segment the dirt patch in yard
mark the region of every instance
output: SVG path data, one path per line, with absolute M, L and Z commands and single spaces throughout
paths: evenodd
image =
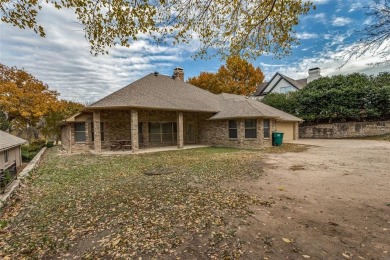
M 258 195 L 264 200 L 274 200 L 275 204 L 268 208 L 252 207 L 254 215 L 250 220 L 248 226 L 244 226 L 237 232 L 237 236 L 251 243 L 243 245 L 247 259 L 297 259 L 301 258 L 322 259 L 390 259 L 390 173 L 390 143 L 386 142 L 359 140 L 302 140 L 301 143 L 312 146 L 307 152 L 301 153 L 270 154 L 265 160 L 268 164 L 265 168 L 263 176 L 254 182 L 243 182 L 231 184 L 242 191 Z
M 390 175 L 389 170 L 390 142 L 354 140 L 304 140 L 297 144 L 291 144 L 259 150 L 245 150 L 226 148 L 207 148 L 173 152 L 128 156 L 105 157 L 87 154 L 64 156 L 54 150 L 49 150 L 40 166 L 27 185 L 17 194 L 0 218 L 0 258 L 73 259 L 263 259 L 390 259 Z M 150 172 L 159 173 L 152 177 L 144 174 Z

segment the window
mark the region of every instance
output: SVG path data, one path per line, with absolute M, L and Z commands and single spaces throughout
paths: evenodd
M 270 138 L 270 120 L 268 119 L 264 119 L 263 122 L 263 126 L 264 138 Z
M 229 138 L 237 138 L 237 121 L 235 120 L 229 120 Z
M 85 142 L 86 140 L 86 136 L 85 123 L 75 123 L 75 141 L 78 142 Z
M 100 124 L 101 142 L 102 141 L 104 141 L 104 125 L 102 121 Z M 94 141 L 94 124 L 92 121 L 91 126 L 91 133 L 92 141 Z
M 149 141 L 152 142 L 156 143 L 160 142 L 161 143 L 172 142 L 177 140 L 177 124 L 174 122 L 152 122 L 154 123 L 149 123 Z
M 9 155 L 8 150 L 4 150 L 4 162 L 7 163 L 9 159 Z
M 292 91 L 295 89 L 291 86 L 286 86 L 288 87 L 281 87 L 280 89 L 280 93 L 287 93 Z
M 257 124 L 256 119 L 247 119 L 249 120 L 245 120 L 245 138 L 257 138 Z

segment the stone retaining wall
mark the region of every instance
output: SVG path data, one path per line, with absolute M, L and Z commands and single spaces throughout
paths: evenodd
M 322 138 L 326 139 L 337 138 L 344 138 L 357 137 L 372 136 L 388 134 L 390 133 L 390 121 L 379 121 L 375 122 L 351 122 L 343 123 L 321 124 L 309 126 L 300 126 L 299 130 L 299 134 L 300 138 Z

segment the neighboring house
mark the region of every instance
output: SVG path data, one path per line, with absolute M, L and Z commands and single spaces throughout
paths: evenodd
M 21 165 L 22 163 L 21 145 L 22 145 L 28 142 L 25 140 L 10 134 L 6 132 L 0 131 L 0 169 L 4 169 L 8 166 L 15 162 L 17 167 Z
M 271 132 L 277 130 L 284 130 L 286 140 L 298 139 L 298 123 L 303 120 L 257 101 L 243 96 L 228 94 L 222 94 L 216 95 L 184 82 L 184 71 L 180 68 L 175 68 L 173 77 L 152 73 L 142 78 L 88 106 L 84 111 L 73 116 L 64 121 L 62 125 L 61 138 L 63 147 L 71 152 L 93 150 L 98 153 L 103 149 L 110 149 L 112 144 L 119 140 L 131 140 L 131 148 L 134 153 L 143 148 L 176 145 L 181 149 L 184 145 L 201 144 L 217 146 L 255 148 L 271 145 Z
M 299 90 L 305 87 L 308 83 L 321 77 L 320 72 L 320 68 L 313 68 L 308 70 L 309 76 L 306 78 L 295 80 L 290 78 L 280 73 L 276 73 L 269 82 L 266 82 L 259 85 L 256 92 L 254 96 L 262 99 L 266 95 L 270 93 L 286 93 Z

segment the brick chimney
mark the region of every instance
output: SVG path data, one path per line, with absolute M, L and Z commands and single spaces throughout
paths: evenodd
M 316 67 L 317 68 L 312 68 L 308 70 L 309 75 L 307 79 L 307 83 L 311 83 L 310 82 L 317 79 L 321 77 L 320 72 L 321 72 L 320 68 Z
M 173 74 L 172 78 L 176 80 L 179 80 L 184 81 L 184 72 L 183 68 L 178 67 L 173 70 Z

